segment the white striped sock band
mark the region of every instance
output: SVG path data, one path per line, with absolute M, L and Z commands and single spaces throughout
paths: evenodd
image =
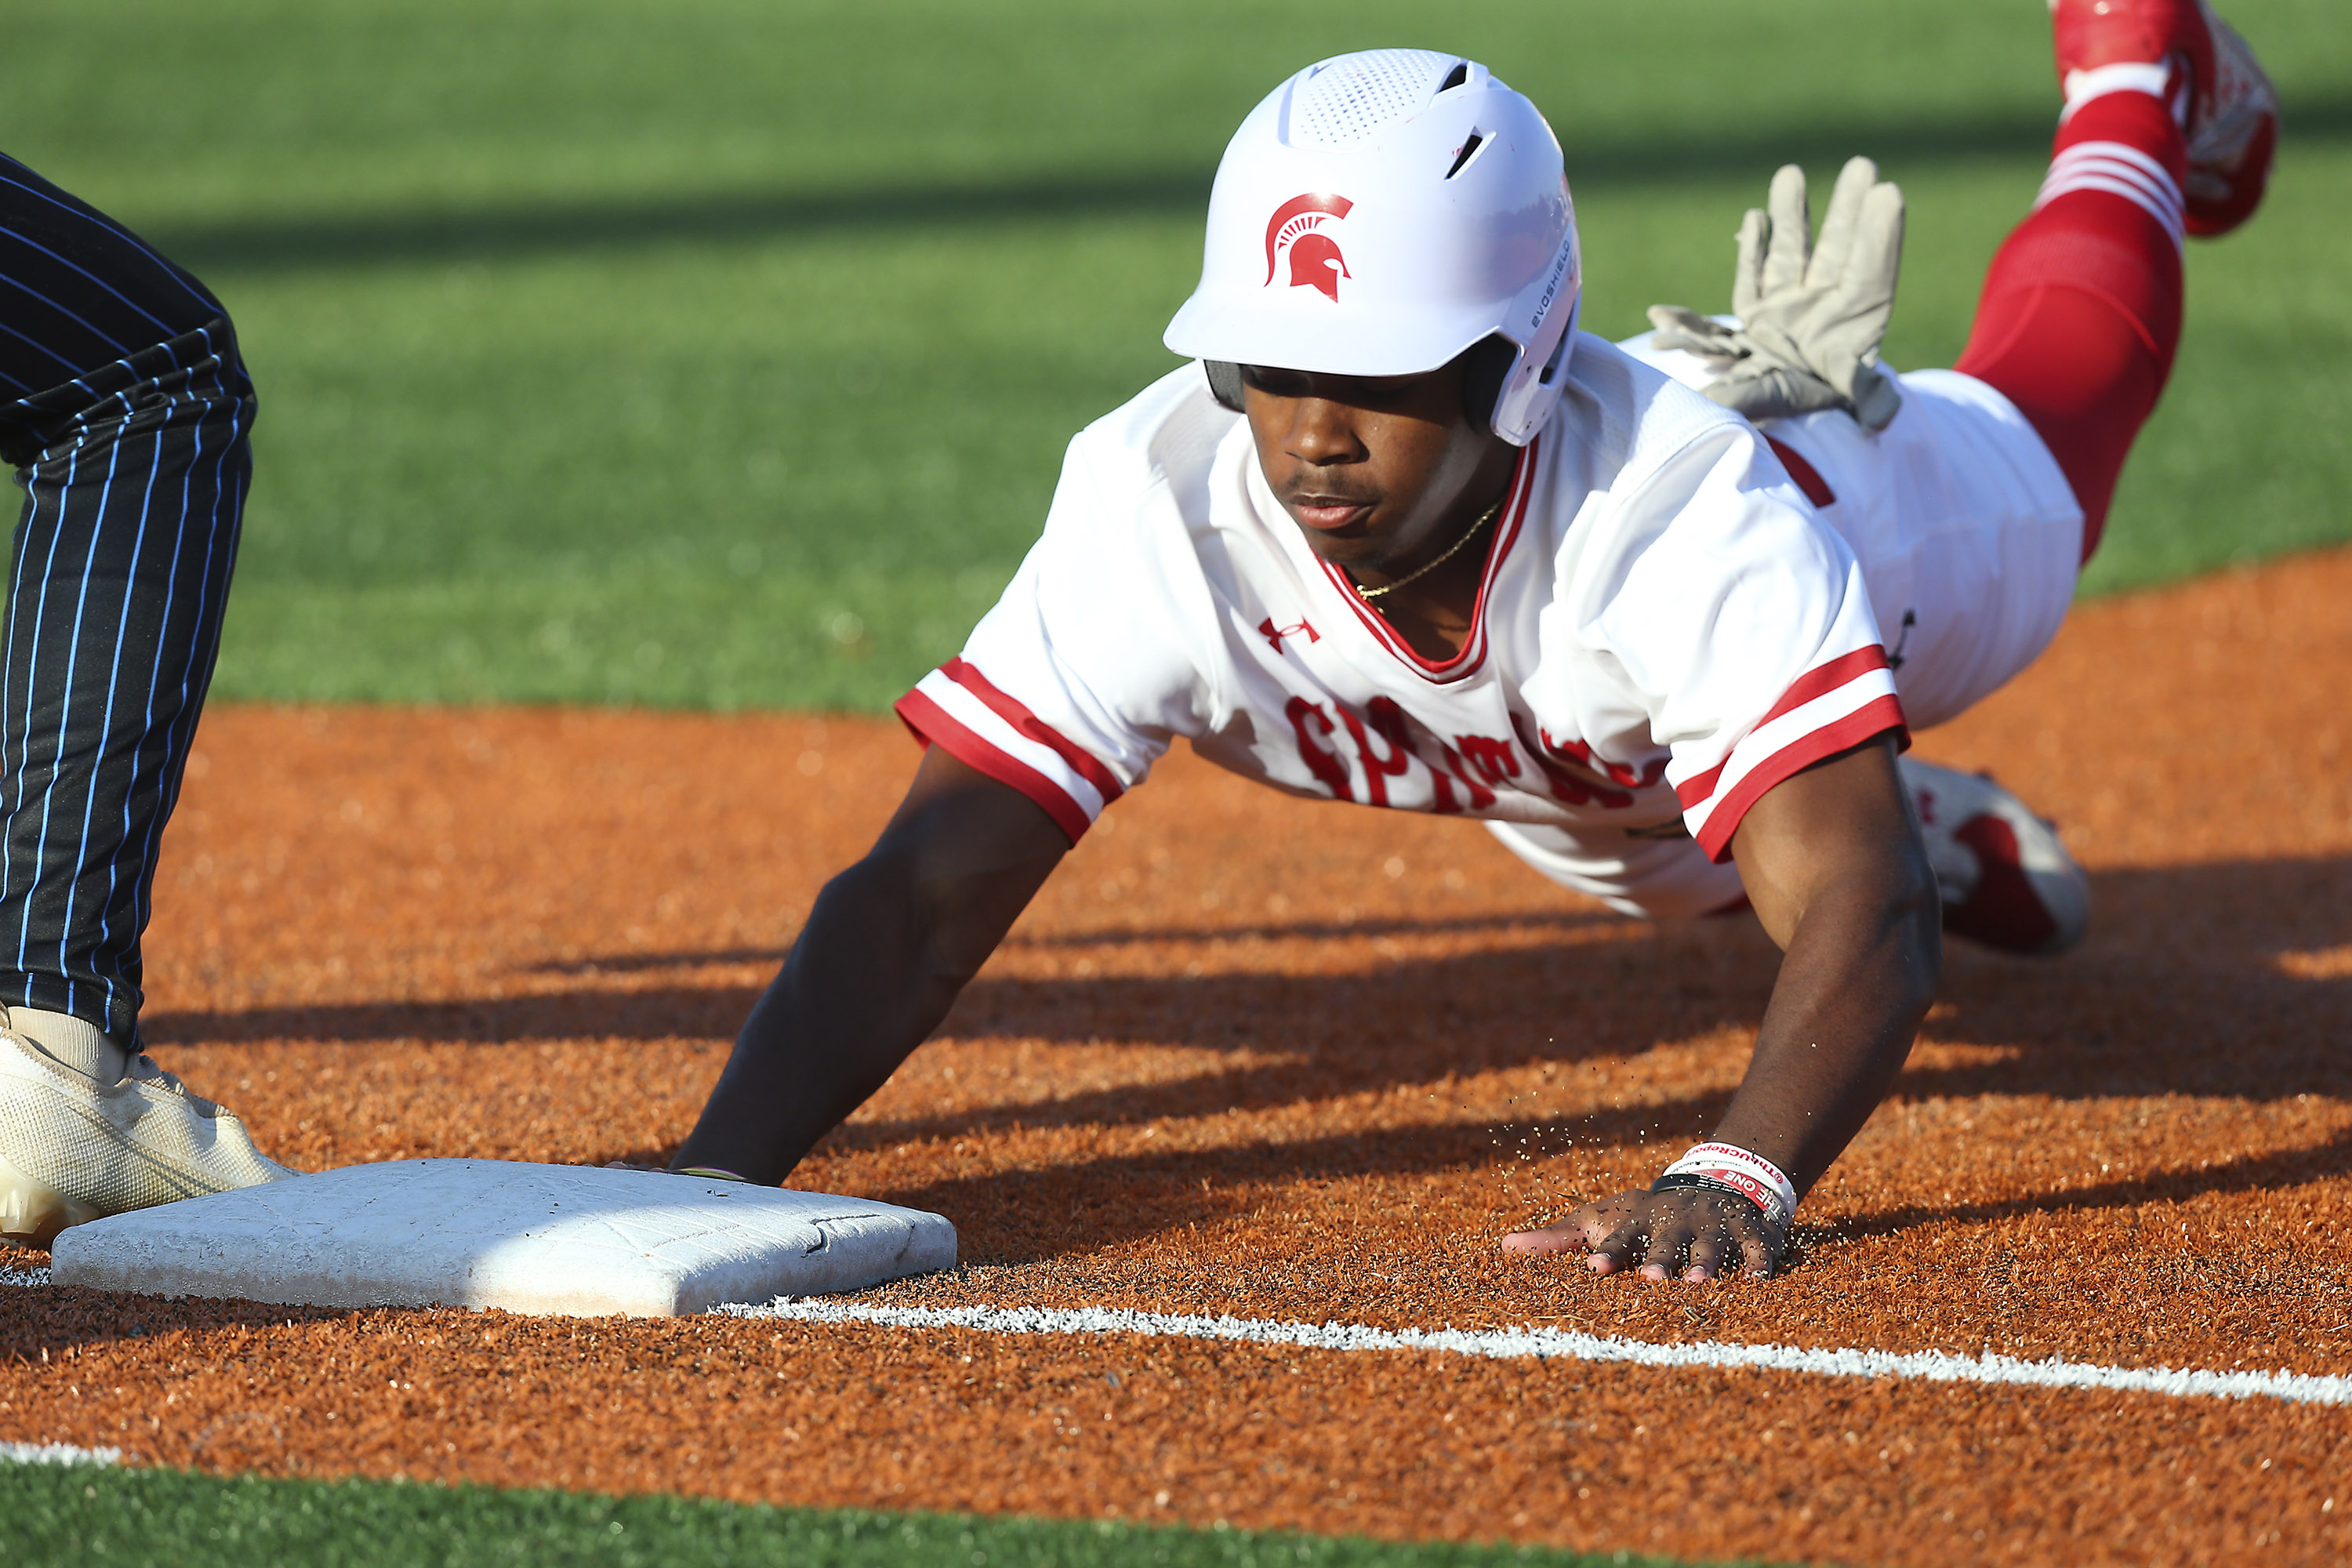
M 2117 142 L 2085 142 L 2066 147 L 2055 154 L 2033 206 L 2037 211 L 2060 196 L 2084 191 L 2101 191 L 2128 199 L 2154 217 L 2178 245 L 2183 238 L 2183 197 L 2179 185 L 2163 164 L 2139 149 Z
M 1668 1344 L 1537 1327 L 1485 1331 L 1383 1330 L 1369 1326 L 1169 1314 L 1108 1309 L 969 1308 L 932 1309 L 859 1304 L 834 1298 L 782 1299 L 765 1305 L 730 1304 L 712 1310 L 743 1319 L 942 1329 L 1020 1335 L 1135 1335 L 1256 1343 L 1340 1352 L 1431 1351 L 1493 1360 L 1565 1360 L 1654 1367 L 1747 1369 L 1825 1376 L 2144 1393 L 2176 1397 L 2262 1398 L 2328 1406 L 2352 1405 L 2352 1377 L 2277 1372 L 2118 1367 L 2062 1360 L 2029 1361 L 1987 1352 L 1981 1356 L 1711 1342 Z
M 2081 106 L 2095 99 L 2116 91 L 2138 91 L 2168 102 L 2173 83 L 2171 68 L 2162 64 L 2137 62 L 2117 62 L 2102 67 L 2067 71 L 2063 83 L 2064 104 L 2060 121 L 2063 126 Z

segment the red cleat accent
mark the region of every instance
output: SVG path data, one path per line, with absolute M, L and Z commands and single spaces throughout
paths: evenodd
M 2087 931 L 2090 900 L 2089 879 L 2064 849 L 2053 827 L 1988 776 L 1967 774 L 1906 756 L 1897 763 L 1913 800 L 1943 900 L 1944 929 L 2001 952 L 2050 956 L 2075 945 Z
M 1976 853 L 1980 874 L 1973 894 L 1963 903 L 1946 906 L 1944 922 L 1946 930 L 2002 951 L 2036 954 L 2049 949 L 2059 933 L 2057 921 L 2037 895 L 2023 868 L 2021 850 L 2014 829 L 1999 817 L 1982 815 L 1957 828 L 1952 837 Z
M 2184 188 L 2187 233 L 2206 237 L 2227 233 L 2249 218 L 2263 199 L 2275 152 L 2279 116 L 2277 92 L 2244 40 L 2214 14 L 2205 0 L 2052 0 L 2054 52 L 2062 89 L 2072 73 L 2127 62 L 2175 66 L 2175 101 L 2188 143 L 2189 168 Z

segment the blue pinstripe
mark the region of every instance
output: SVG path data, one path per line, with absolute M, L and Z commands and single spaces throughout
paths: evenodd
M 12 552 L 0 660 L 0 1002 L 68 1012 L 116 1031 L 133 1026 L 142 999 L 139 942 L 152 910 L 154 865 L 210 680 L 250 472 L 249 432 L 256 405 L 225 311 L 207 291 L 124 229 L 12 161 L 0 156 L 0 386 L 20 395 L 0 404 L 0 450 L 28 493 Z

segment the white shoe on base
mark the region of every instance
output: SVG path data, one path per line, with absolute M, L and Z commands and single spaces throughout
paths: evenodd
M 193 1092 L 143 1054 L 129 1058 L 95 1027 L 60 1014 L 0 1008 L 0 1237 L 17 1245 L 47 1248 L 60 1230 L 106 1215 L 299 1175 L 258 1152 L 238 1117 Z M 126 1064 L 110 1083 L 86 1068 L 110 1058 Z M 53 1037 L 46 1045 L 27 1030 Z
M 1904 757 L 1897 763 L 1916 810 L 1943 900 L 1945 929 L 1997 950 L 2023 954 L 2054 955 L 2080 942 L 2087 928 L 2091 900 L 2088 878 L 2064 848 L 2053 826 L 1990 779 Z

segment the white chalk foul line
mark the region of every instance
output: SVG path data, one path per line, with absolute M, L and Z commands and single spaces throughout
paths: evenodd
M 765 1305 L 734 1304 L 714 1310 L 739 1317 L 824 1323 L 854 1322 L 1014 1334 L 1129 1334 L 1234 1342 L 1338 1351 L 1437 1351 L 1494 1360 L 1567 1360 L 1679 1368 L 1758 1369 L 1812 1375 L 2147 1393 L 2179 1397 L 2263 1398 L 2325 1405 L 2352 1405 L 2352 1377 L 2276 1372 L 2118 1367 L 2053 1359 L 2032 1362 L 1990 1353 L 1978 1356 L 1712 1342 L 1665 1344 L 1540 1327 L 1485 1331 L 1384 1330 L 1365 1325 L 1166 1314 L 1123 1310 L 969 1307 L 940 1309 L 866 1305 L 829 1299 L 782 1298 Z
M 122 1452 L 117 1447 L 89 1448 L 65 1444 L 32 1444 L 0 1441 L 0 1461 L 23 1464 L 68 1466 L 81 1465 L 110 1467 L 120 1463 Z
M 2352 1405 L 2352 1377 L 2288 1372 L 2117 1367 L 2052 1358 L 2036 1362 L 1990 1353 L 1974 1357 L 1933 1351 L 1910 1352 L 1711 1342 L 1667 1344 L 1538 1327 L 1490 1331 L 1383 1330 L 1362 1325 L 1166 1314 L 1112 1309 L 969 1308 L 930 1309 L 866 1305 L 829 1299 L 782 1298 L 768 1304 L 730 1303 L 713 1310 L 740 1318 L 960 1329 L 1013 1334 L 1135 1334 L 1271 1344 L 1342 1351 L 1423 1350 L 1500 1360 L 1559 1359 L 1665 1367 L 1746 1368 L 1826 1376 L 2105 1390 L 2189 1397 L 2263 1398 L 2333 1406 Z M 24 1462 L 117 1462 L 119 1450 L 0 1443 L 0 1457 Z M 0 1286 L 47 1287 L 50 1270 L 0 1268 Z

